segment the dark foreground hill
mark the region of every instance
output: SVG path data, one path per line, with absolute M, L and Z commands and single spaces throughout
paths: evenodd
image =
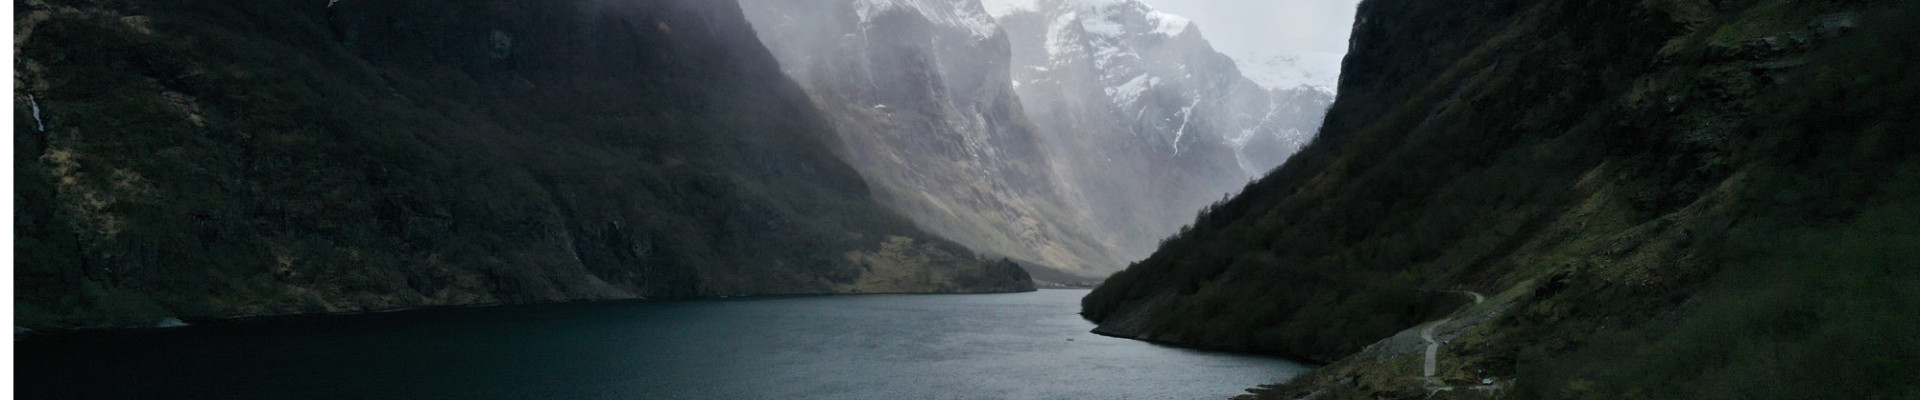
M 1084 312 L 1105 333 L 1189 344 L 1288 354 L 1333 364 L 1261 396 L 1277 398 L 1403 398 L 1496 396 L 1534 398 L 1913 398 L 1920 395 L 1920 268 L 1920 133 L 1920 43 L 1920 1 L 1493 1 L 1472 3 L 1368 0 L 1361 5 L 1338 97 L 1318 138 L 1300 154 L 1235 198 L 1213 206 L 1151 257 L 1114 276 L 1084 300 Z M 1431 379 L 1424 371 L 1425 327 L 1438 347 Z M 1488 301 L 1471 307 L 1457 290 L 1485 293 Z
M 148 324 L 166 317 L 201 318 L 470 304 L 795 293 L 1031 291 L 1029 277 L 1009 262 L 982 261 L 953 243 L 928 235 L 872 202 L 860 176 L 830 153 L 831 127 L 759 43 L 735 2 L 706 0 L 456 1 L 27 1 L 16 2 L 16 296 L 17 326 L 42 327 Z

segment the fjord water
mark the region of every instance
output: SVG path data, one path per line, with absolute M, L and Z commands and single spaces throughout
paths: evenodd
M 90 333 L 32 337 L 16 342 L 16 377 L 20 398 L 369 399 L 958 399 L 1220 399 L 1240 393 L 1239 389 L 1282 380 L 1306 371 L 1308 367 L 1277 358 L 1188 350 L 1090 334 L 1091 324 L 1076 316 L 1084 290 L 1044 290 L 1031 293 L 980 295 L 888 295 L 653 302 L 648 301 L 433 310 L 218 324 L 154 331 Z

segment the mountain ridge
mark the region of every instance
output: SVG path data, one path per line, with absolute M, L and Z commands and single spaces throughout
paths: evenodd
M 1026 122 L 1007 80 L 1006 38 L 975 2 L 943 2 L 871 0 L 790 1 L 746 1 L 748 16 L 791 77 L 801 82 L 838 128 L 840 145 L 834 150 L 876 186 L 875 198 L 925 227 L 977 250 L 1018 259 L 1043 280 L 1058 283 L 1092 281 L 1120 264 L 1104 243 L 1096 242 L 1048 169 L 1049 150 L 1036 141 L 1034 128 Z
M 1016 90 L 1051 148 L 1061 149 L 1053 167 L 1073 187 L 1081 203 L 1088 206 L 1097 227 L 1133 259 L 1143 258 L 1158 241 L 1188 221 L 1191 212 L 1238 190 L 1291 155 L 1312 136 L 1331 95 L 1308 88 L 1269 90 L 1243 76 L 1232 59 L 1212 49 L 1198 25 L 1135 0 L 1086 2 L 1043 0 L 1028 8 L 1015 8 L 999 18 L 1013 40 Z
M 1068 18 L 1080 36 L 1062 39 L 1061 32 L 1034 32 L 1020 13 L 996 17 L 979 1 L 838 0 L 805 2 L 749 0 L 749 16 L 785 67 L 834 118 L 847 145 L 838 152 L 881 188 L 875 196 L 923 225 L 974 248 L 1034 263 L 1033 272 L 1062 271 L 1081 280 L 1099 276 L 1144 253 L 1140 250 L 1178 225 L 1166 215 L 1182 215 L 1234 190 L 1259 171 L 1279 164 L 1302 143 L 1331 95 L 1306 88 L 1272 92 L 1254 85 L 1208 44 L 1191 21 L 1130 1 L 1036 3 L 1082 11 L 1111 10 L 1101 18 Z M 1116 43 L 1129 50 L 1093 53 L 1088 42 L 1153 35 L 1181 41 L 1167 46 L 1154 41 Z M 1165 75 L 1191 59 L 1206 59 L 1189 78 L 1169 77 L 1165 89 L 1149 71 Z M 1167 121 L 1126 124 L 1105 120 L 1120 114 Z M 1050 75 L 1037 74 L 1048 66 L 1084 66 Z M 1092 82 L 1073 87 L 1055 87 L 1060 80 Z M 1031 48 L 1053 48 L 1038 57 Z M 1225 82 L 1200 89 L 1210 79 Z M 984 196 L 970 188 L 987 186 Z M 1162 105 L 1178 100 L 1185 108 Z
M 1918 215 L 1913 135 L 1904 134 L 1920 84 L 1909 70 L 1920 51 L 1898 39 L 1914 33 L 1913 2 L 1497 2 L 1467 6 L 1388 0 L 1362 2 L 1335 104 L 1313 144 L 1240 194 L 1210 207 L 1151 257 L 1114 276 L 1083 300 L 1083 314 L 1106 334 L 1307 357 L 1330 364 L 1294 381 L 1254 390 L 1250 398 L 1750 398 L 1854 397 L 1895 398 L 1920 390 L 1889 366 L 1920 356 L 1911 343 L 1869 347 L 1837 345 L 1857 339 L 1887 344 L 1920 331 L 1912 321 L 1881 317 L 1917 309 L 1911 265 L 1920 255 L 1898 244 L 1920 236 L 1905 220 Z M 1439 346 L 1435 375 L 1422 380 L 1422 326 L 1433 321 Z M 1486 304 L 1466 306 L 1454 291 L 1484 292 Z
M 18 209 L 16 325 L 34 328 L 148 325 L 165 318 L 204 319 L 472 304 L 529 303 L 612 298 L 672 298 L 808 293 L 1032 291 L 1030 277 L 1010 262 L 990 260 L 922 230 L 871 201 L 861 176 L 831 155 L 832 127 L 769 55 L 735 3 L 691 0 L 481 3 L 322 1 L 75 2 L 30 0 L 20 4 L 15 114 Z

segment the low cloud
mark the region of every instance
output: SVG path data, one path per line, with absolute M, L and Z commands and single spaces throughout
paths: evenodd
M 1234 58 L 1248 75 L 1269 86 L 1300 84 L 1332 86 L 1337 79 L 1340 61 L 1345 55 L 1358 0 L 1143 0 L 1162 11 L 1184 16 L 1194 21 L 1216 49 Z
M 1194 21 L 1216 49 L 1234 58 L 1248 75 L 1267 86 L 1291 86 L 1297 84 L 1332 86 L 1337 78 L 1340 60 L 1344 57 L 1358 0 L 1142 0 L 1161 11 L 1182 16 Z M 1012 10 L 1033 8 L 1037 0 L 983 0 L 990 13 L 1001 15 Z

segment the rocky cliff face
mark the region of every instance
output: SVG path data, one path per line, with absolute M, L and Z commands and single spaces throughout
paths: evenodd
M 1131 259 L 1144 257 L 1160 239 L 1191 222 L 1194 213 L 1278 165 L 1307 142 L 1315 132 L 1332 95 L 1309 87 L 1266 89 L 1243 76 L 1230 58 L 1213 50 L 1196 25 L 1183 18 L 1157 11 L 1144 3 L 1130 0 L 1047 0 L 1034 3 L 1033 9 L 1017 9 L 999 18 L 1012 43 L 1014 83 L 1028 114 L 1054 155 L 1054 168 L 1091 212 L 1097 227 Z
M 840 132 L 836 152 L 874 184 L 876 198 L 925 227 L 975 249 L 1023 260 L 1045 279 L 1059 281 L 1098 279 L 1122 264 L 1088 229 L 1085 214 L 1072 205 L 1048 165 L 1049 153 L 1026 118 L 1008 80 L 1009 47 L 1005 36 L 976 1 L 849 0 L 751 0 L 743 2 L 759 33 L 789 73 L 805 87 Z
M 1010 262 L 990 261 L 919 229 L 873 202 L 860 176 L 831 153 L 832 127 L 791 80 L 785 78 L 733 2 L 705 0 L 539 2 L 357 1 L 183 1 L 138 4 L 35 0 L 18 3 L 16 59 L 17 325 L 36 327 L 148 324 L 170 315 L 185 318 L 347 311 L 435 305 L 541 302 L 583 299 L 859 292 L 955 292 L 1032 290 L 1027 275 Z
M 1240 195 L 1206 210 L 1193 229 L 1168 240 L 1153 256 L 1116 275 L 1085 299 L 1083 313 L 1108 334 L 1306 357 L 1332 363 L 1283 386 L 1258 389 L 1259 398 L 1899 398 L 1920 392 L 1907 366 L 1920 359 L 1920 325 L 1902 316 L 1920 312 L 1917 271 L 1920 209 L 1920 144 L 1911 133 L 1920 87 L 1916 73 L 1920 10 L 1913 2 L 1802 1 L 1489 2 L 1470 5 L 1396 0 L 1367 0 L 1360 7 L 1339 93 L 1320 134 L 1308 147 Z
M 831 115 L 842 135 L 840 154 L 876 184 L 878 197 L 923 225 L 972 247 L 1048 265 L 1069 276 L 1096 277 L 1145 254 L 1157 240 L 1191 221 L 1192 213 L 1285 160 L 1310 137 L 1331 95 L 1308 87 L 1269 91 L 1242 77 L 1230 59 L 1216 52 L 1181 18 L 1156 12 L 1137 2 L 1043 2 L 1041 8 L 993 18 L 975 1 L 862 0 L 748 1 L 748 16 L 785 67 Z

